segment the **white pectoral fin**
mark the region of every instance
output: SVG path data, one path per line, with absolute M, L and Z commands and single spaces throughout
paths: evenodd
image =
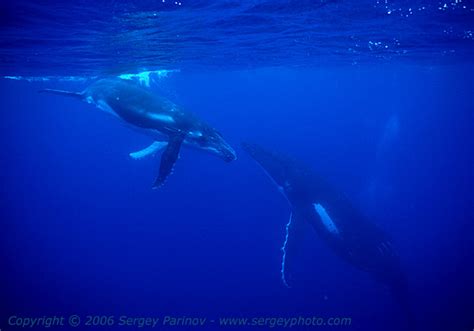
M 313 206 L 315 210 L 319 216 L 323 225 L 326 229 L 328 231 L 334 235 L 339 235 L 339 229 L 329 215 L 326 209 L 319 203 L 313 203 Z
M 143 149 L 129 154 L 132 159 L 139 160 L 152 155 L 159 151 L 159 150 L 163 149 L 167 146 L 168 142 L 164 141 L 156 141 L 147 147 Z
M 304 225 L 296 214 L 292 213 L 288 222 L 286 226 L 286 231 L 285 240 L 282 249 L 283 254 L 282 258 L 281 269 L 281 277 L 283 282 L 286 287 L 290 287 L 292 279 L 292 275 L 294 271 L 294 263 L 297 258 L 300 251 L 303 240 L 304 230 Z

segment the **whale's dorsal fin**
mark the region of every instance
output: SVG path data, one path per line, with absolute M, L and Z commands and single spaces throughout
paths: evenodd
M 51 89 L 45 89 L 38 91 L 41 93 L 49 93 L 66 96 L 70 96 L 81 99 L 84 97 L 83 93 L 79 92 L 67 91 L 63 90 Z
M 162 155 L 160 165 L 159 173 L 157 178 L 154 183 L 153 188 L 159 188 L 164 182 L 171 172 L 174 165 L 179 155 L 180 148 L 182 144 L 184 139 L 184 135 L 180 134 L 180 135 L 171 136 L 169 140 L 166 148 Z
M 141 150 L 134 152 L 129 153 L 130 157 L 135 160 L 139 160 L 152 155 L 154 154 L 165 147 L 168 143 L 169 142 L 163 141 L 154 141 L 152 144 L 145 148 Z

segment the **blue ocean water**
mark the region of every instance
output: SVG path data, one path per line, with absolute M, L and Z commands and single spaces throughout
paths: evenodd
M 294 326 L 288 329 L 406 330 L 405 316 L 384 285 L 338 258 L 314 232 L 308 231 L 299 265 L 299 282 L 289 289 L 281 282 L 281 249 L 291 208 L 269 178 L 239 146 L 242 141 L 252 141 L 300 159 L 349 196 L 368 218 L 389 233 L 401 258 L 410 289 L 412 307 L 418 321 L 415 330 L 471 330 L 474 326 L 473 214 L 474 46 L 474 3 L 465 0 L 435 1 L 321 1 L 169 1 L 20 1 L 0 3 L 0 41 L 1 151 L 0 330 L 49 329 L 46 317 L 65 317 L 65 323 L 55 329 L 98 330 L 164 329 L 168 330 L 285 329 L 266 322 L 265 326 L 223 325 L 225 318 L 271 318 L 320 317 L 327 323 L 329 318 L 350 318 L 350 326 Z M 134 132 L 106 114 L 78 100 L 37 93 L 45 88 L 81 91 L 97 78 L 121 76 L 139 81 L 149 89 L 168 98 L 215 126 L 235 149 L 239 158 L 231 164 L 197 150 L 183 148 L 173 173 L 160 190 L 151 189 L 159 164 L 159 155 L 145 160 L 131 160 L 127 154 L 150 145 L 150 138 Z M 205 326 L 162 324 L 165 318 L 206 318 Z M 88 316 L 107 316 L 105 325 L 87 325 Z M 157 326 L 141 325 L 140 318 L 161 318 Z M 132 326 L 118 325 L 121 316 L 137 318 Z M 33 328 L 14 324 L 43 317 Z M 77 314 L 82 324 L 73 328 L 68 319 Z

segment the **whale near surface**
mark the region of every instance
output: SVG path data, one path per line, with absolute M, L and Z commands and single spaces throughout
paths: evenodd
M 190 146 L 218 156 L 228 162 L 236 159 L 236 154 L 232 147 L 226 142 L 220 132 L 193 114 L 185 111 L 169 100 L 156 94 L 134 82 L 116 78 L 99 79 L 81 92 L 47 89 L 40 91 L 76 98 L 96 106 L 101 110 L 111 114 L 133 128 L 145 134 L 153 139 L 151 145 L 139 151 L 130 153 L 131 158 L 139 159 L 155 154 L 158 150 L 163 150 L 161 158 L 159 172 L 154 184 L 155 188 L 161 186 L 172 171 L 173 166 L 177 159 L 182 145 Z

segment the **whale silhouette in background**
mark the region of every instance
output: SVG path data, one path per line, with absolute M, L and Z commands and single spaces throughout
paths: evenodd
M 282 249 L 283 253 L 281 273 L 283 283 L 289 287 L 292 281 L 292 273 L 295 257 L 301 249 L 300 245 L 303 233 L 307 228 L 304 223 L 309 224 L 328 246 L 341 258 L 360 269 L 369 273 L 389 287 L 393 295 L 407 315 L 409 322 L 414 320 L 409 306 L 408 290 L 404 274 L 401 269 L 400 260 L 388 235 L 364 216 L 351 202 L 345 195 L 309 169 L 290 158 L 267 150 L 255 144 L 243 143 L 242 147 L 264 170 L 287 198 L 292 210 L 289 221 L 286 226 L 286 237 Z
M 151 145 L 144 149 L 130 154 L 131 158 L 138 159 L 154 154 L 159 150 L 164 149 L 161 159 L 159 172 L 154 184 L 154 188 L 161 186 L 172 170 L 174 164 L 178 158 L 181 145 L 188 145 L 215 154 L 228 162 L 236 159 L 235 152 L 218 131 L 192 114 L 185 112 L 169 100 L 152 93 L 147 89 L 133 82 L 115 78 L 97 80 L 82 92 L 77 92 L 49 89 L 39 91 L 77 98 L 96 106 L 100 109 L 115 116 L 133 128 L 151 137 L 154 141 Z

